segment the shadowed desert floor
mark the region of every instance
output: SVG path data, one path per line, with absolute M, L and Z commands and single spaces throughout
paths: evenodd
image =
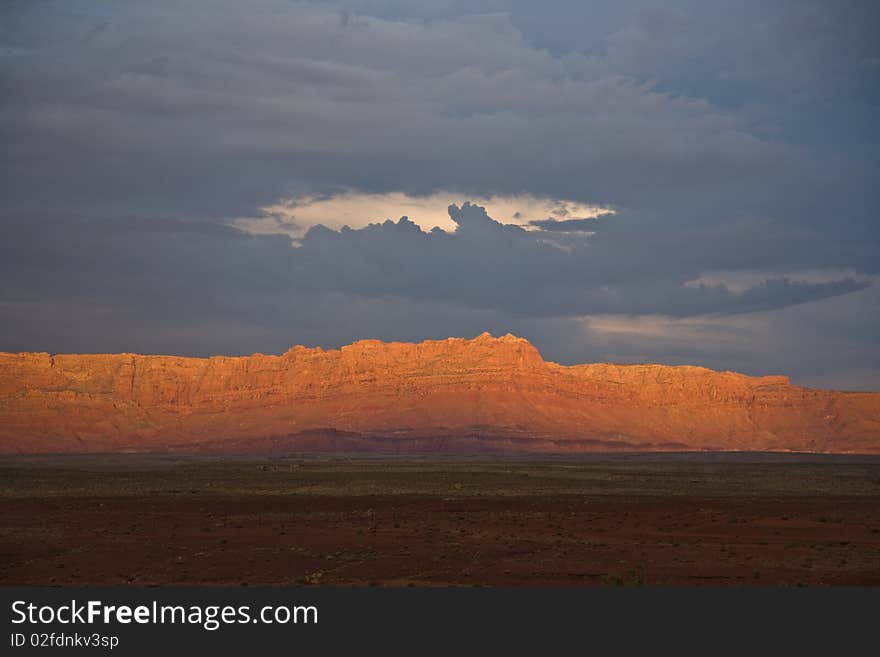
M 725 586 L 880 585 L 880 457 L 735 454 L 601 455 L 542 459 L 342 457 L 229 458 L 129 455 L 1 457 L 0 464 L 0 585 L 153 584 L 423 586 L 470 585 L 720 585 Z

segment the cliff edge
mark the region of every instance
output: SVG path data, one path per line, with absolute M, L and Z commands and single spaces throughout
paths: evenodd
M 234 452 L 283 452 L 311 450 L 378 451 L 510 451 L 565 452 L 616 450 L 755 450 L 880 453 L 880 393 L 849 393 L 794 387 L 785 376 L 754 377 L 688 366 L 590 364 L 567 367 L 544 361 L 534 345 L 510 334 L 497 338 L 485 333 L 472 340 L 456 338 L 414 344 L 363 340 L 334 351 L 296 346 L 280 356 L 190 358 L 128 354 L 90 355 L 52 355 L 44 353 L 0 353 L 0 453 L 136 451 Z

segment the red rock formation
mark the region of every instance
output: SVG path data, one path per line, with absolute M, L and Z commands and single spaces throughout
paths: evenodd
M 334 351 L 296 346 L 281 356 L 191 358 L 126 354 L 98 355 L 0 354 L 0 452 L 153 451 L 279 452 L 322 449 L 396 451 L 489 451 L 506 450 L 570 452 L 609 450 L 764 450 L 880 453 L 880 393 L 845 393 L 796 387 L 784 376 L 753 377 L 695 367 L 595 364 L 566 367 L 545 361 L 528 341 L 509 335 L 497 338 L 484 334 L 472 340 L 453 338 L 416 344 L 364 340 Z

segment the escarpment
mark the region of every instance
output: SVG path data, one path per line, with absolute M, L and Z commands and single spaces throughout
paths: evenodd
M 238 452 L 282 452 L 323 450 L 451 452 L 494 451 L 568 452 L 614 450 L 755 450 L 880 453 L 880 393 L 848 393 L 796 387 L 784 376 L 755 377 L 688 366 L 590 364 L 567 367 L 545 361 L 529 341 L 509 335 L 497 338 L 485 333 L 472 340 L 457 338 L 413 344 L 363 340 L 334 351 L 297 346 L 281 355 L 197 358 L 127 354 L 92 355 L 0 354 L 0 451 L 7 453 L 132 451 Z

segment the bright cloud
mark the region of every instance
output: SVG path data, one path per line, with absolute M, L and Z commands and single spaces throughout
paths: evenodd
M 400 192 L 381 194 L 351 191 L 333 196 L 310 196 L 282 201 L 262 208 L 260 216 L 239 218 L 232 224 L 245 233 L 260 235 L 281 234 L 299 240 L 311 226 L 319 224 L 335 229 L 345 226 L 361 228 L 369 224 L 405 216 L 426 231 L 436 227 L 452 233 L 457 225 L 450 219 L 448 208 L 451 204 L 461 202 L 461 193 L 439 191 L 427 196 L 413 196 Z M 471 197 L 471 200 L 486 208 L 489 215 L 502 223 L 519 225 L 527 229 L 534 229 L 528 222 L 549 219 L 558 220 L 587 219 L 615 213 L 614 209 L 563 199 L 555 199 L 527 194 L 514 196 Z
M 724 285 L 731 293 L 740 294 L 768 280 L 783 278 L 789 281 L 805 284 L 819 284 L 848 279 L 861 283 L 880 283 L 876 277 L 867 276 L 853 269 L 826 268 L 818 269 L 800 270 L 782 273 L 776 272 L 744 270 L 740 271 L 715 271 L 702 273 L 699 277 L 685 283 L 687 287 L 714 286 Z

